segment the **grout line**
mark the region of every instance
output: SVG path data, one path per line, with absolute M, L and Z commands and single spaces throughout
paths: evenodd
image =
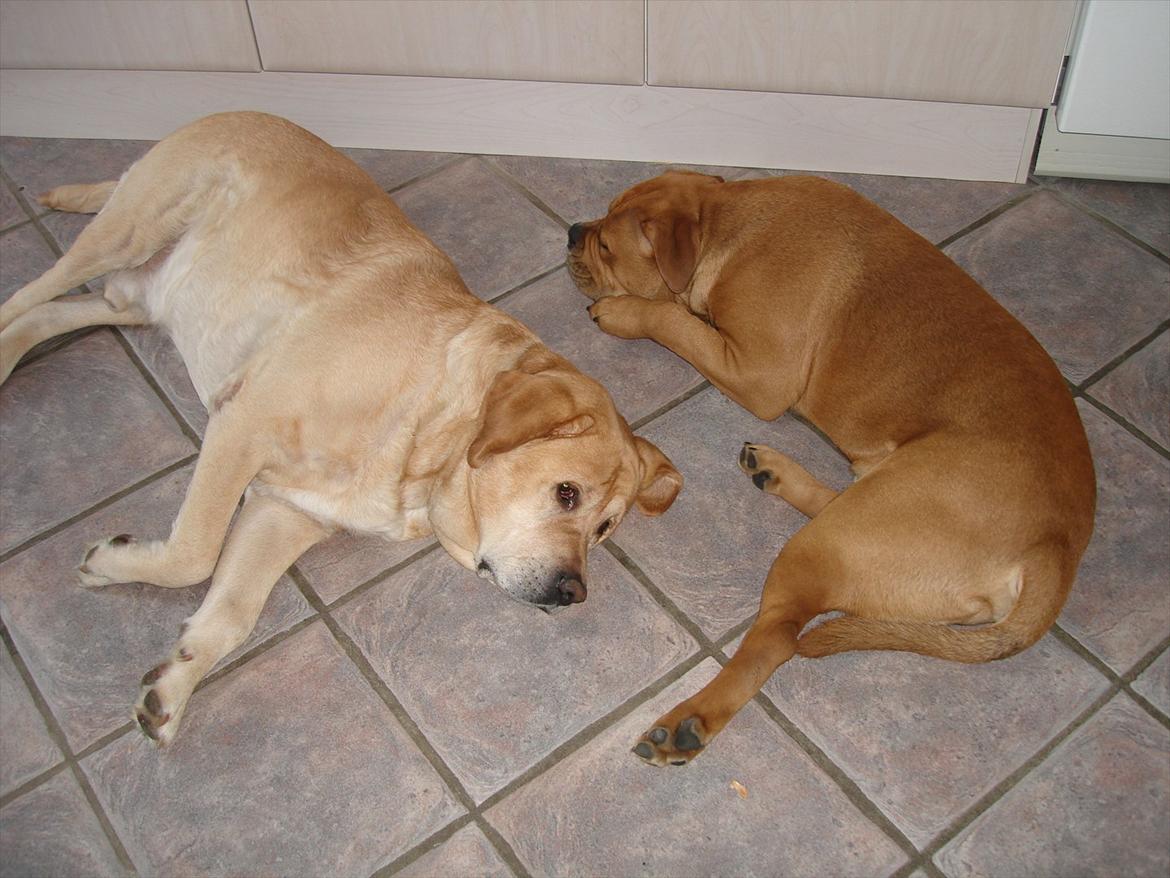
M 478 824 L 479 812 L 475 802 L 456 775 L 430 743 L 409 713 L 377 673 L 356 644 L 330 614 L 329 610 L 302 573 L 294 566 L 287 571 L 307 601 L 317 612 L 317 618 L 323 622 L 344 654 L 348 657 L 411 740 L 465 810 L 467 819 L 458 818 L 443 829 L 447 829 L 454 823 L 474 821 Z M 439 843 L 435 838 L 441 830 L 374 874 L 391 874 L 407 862 L 412 861 Z M 426 553 L 416 553 L 399 566 L 403 566 Z M 497 847 L 502 856 L 507 854 Z
M 1140 674 L 1162 654 L 1170 644 L 1170 637 L 1165 638 L 1138 661 L 1124 674 L 1119 674 L 1071 634 L 1055 623 L 1050 629 L 1053 636 L 1095 668 L 1113 685 L 1139 703 L 1156 721 L 1170 729 L 1170 717 L 1165 714 L 1143 696 L 1132 688 L 1132 684 Z
M 566 265 L 562 262 L 554 265 L 540 272 L 517 285 L 499 294 L 490 300 L 486 300 L 488 304 L 498 307 L 501 300 L 509 297 L 564 269 Z
M 713 386 L 710 382 L 705 379 L 694 387 L 681 394 L 676 398 L 630 424 L 631 430 L 636 432 L 651 422 L 664 415 L 688 400 Z
M 1170 263 L 1170 257 L 1134 235 L 1113 221 L 1075 198 L 1069 196 L 1059 189 L 1033 177 L 1033 181 L 1044 191 L 1052 195 L 1066 205 L 1091 218 L 1144 251 L 1165 263 Z
M 1121 677 L 1122 683 L 1129 684 L 1134 680 L 1159 658 L 1163 652 L 1170 648 L 1170 635 L 1159 643 L 1147 653 L 1144 657 L 1134 664 L 1132 668 Z
M 495 848 L 497 852 L 518 878 L 531 878 L 531 874 L 525 865 L 520 859 L 511 845 L 495 827 L 481 814 L 476 814 L 476 824 L 484 835 Z
M 198 453 L 192 453 L 131 485 L 112 494 L 67 519 L 36 534 L 10 549 L 0 555 L 0 563 L 5 562 L 84 519 L 106 508 L 127 496 L 162 479 L 198 459 Z
M 37 213 L 28 200 L 24 197 L 22 188 L 16 182 L 6 171 L 0 168 L 0 184 L 7 188 L 27 218 L 3 230 L 0 234 L 6 234 L 17 228 L 24 227 L 28 222 L 36 219 Z
M 343 652 L 353 663 L 423 755 L 454 794 L 459 803 L 469 812 L 475 812 L 475 802 L 455 774 L 430 743 L 409 713 L 377 673 L 357 645 L 332 616 L 329 610 L 299 570 L 293 567 L 287 572 L 328 629 Z
M 137 351 L 119 328 L 113 334 L 138 372 L 160 401 L 175 421 L 180 431 L 193 445 L 197 451 L 201 451 L 202 441 L 195 429 L 184 418 L 149 369 L 142 360 Z
M 1037 194 L 1041 189 L 1029 187 L 1022 192 L 956 232 L 938 242 L 934 246 L 940 251 L 964 236 L 989 223 L 1001 215 Z
M 1124 675 L 1119 676 L 1075 638 L 1057 624 L 1049 628 L 1054 636 L 1105 676 L 1109 684 L 1103 693 L 1062 730 L 1050 739 L 1028 759 L 984 795 L 932 839 L 921 851 L 922 861 L 931 860 L 935 854 L 953 840 L 984 813 L 1000 801 L 1047 759 L 1049 755 L 1091 719 L 1121 691 L 1132 697 L 1136 695 L 1129 687 L 1129 683 L 1156 659 L 1170 644 L 1170 637 L 1166 638 L 1137 663 Z M 1151 716 L 1169 729 L 1170 720 L 1155 709 Z M 1134 699 L 1149 712 L 1140 695 Z
M 1085 391 L 1075 391 L 1074 397 L 1083 399 L 1111 419 L 1141 442 L 1149 447 L 1163 458 L 1170 459 L 1170 452 L 1155 441 L 1121 415 Z
M 563 218 L 545 202 L 527 188 L 520 180 L 488 158 L 480 157 L 480 164 L 487 166 L 494 175 L 503 181 L 511 188 L 515 190 L 534 206 L 567 231 L 571 223 Z
M 63 757 L 51 767 L 36 775 L 0 797 L 0 810 L 27 793 L 31 792 L 69 768 L 69 762 Z
M 27 218 L 23 220 L 19 220 L 8 226 L 0 230 L 0 239 L 10 234 L 16 232 L 29 226 L 32 222 L 32 218 Z
M 212 670 L 199 681 L 192 693 L 198 692 L 235 671 L 239 668 L 291 638 L 320 619 L 318 612 L 312 612 L 309 616 L 257 643 L 231 661 Z M 129 728 L 134 729 L 134 724 L 130 723 Z
M 438 849 L 441 845 L 466 826 L 474 822 L 473 816 L 468 813 L 456 818 L 405 852 L 372 873 L 371 878 L 387 878 L 434 850 Z
M 328 604 L 321 603 L 325 610 L 331 612 L 346 605 L 385 580 L 440 548 L 441 544 L 436 540 L 395 564 L 376 574 Z M 305 588 L 311 588 L 306 577 Z M 298 568 L 299 576 L 304 576 Z
M 505 799 L 575 753 L 594 739 L 601 733 L 615 725 L 658 695 L 711 655 L 705 650 L 698 650 L 602 716 L 598 718 L 557 747 L 536 763 L 486 799 L 479 807 L 480 812 L 486 812 Z
M 443 160 L 436 166 L 413 176 L 384 190 L 388 194 L 392 196 L 404 189 L 415 184 L 426 180 L 468 159 L 474 158 L 473 154 L 457 153 L 448 153 L 450 158 Z M 395 152 L 395 150 L 379 150 L 384 151 Z
M 79 764 L 77 756 L 73 754 L 63 730 L 40 691 L 6 627 L 0 626 L 0 636 L 44 723 L 50 738 L 63 756 L 63 763 L 0 799 L 0 805 L 4 805 L 21 795 L 34 789 L 64 770 L 70 770 L 115 854 L 124 868 L 137 875 L 138 871 Z
M 626 571 L 636 579 L 673 621 L 680 625 L 696 642 L 701 650 L 713 653 L 716 649 L 715 643 L 703 632 L 701 628 L 682 611 L 649 577 L 624 550 L 611 539 L 605 542 L 604 547 Z
M 886 834 L 913 859 L 918 855 L 917 848 L 843 770 L 772 703 L 761 690 L 753 699 L 812 760 L 838 787 L 858 810 Z M 624 551 L 611 540 L 605 544 L 606 549 L 635 577 L 668 614 L 700 643 L 699 660 L 711 656 L 723 667 L 730 660 L 723 654 L 723 649 L 749 628 L 755 618 L 755 614 L 737 624 L 713 641 L 656 585 Z
M 1098 369 L 1074 387 L 1078 390 L 1083 391 L 1087 389 L 1093 384 L 1102 379 L 1105 375 L 1155 341 L 1160 334 L 1170 327 L 1170 319 L 1163 321 L 1151 332 L 1136 343 Z
M 1111 668 L 1073 635 L 1068 632 L 1056 622 L 1049 629 L 1049 633 L 1093 667 L 1112 684 L 1121 685 L 1121 677 Z
M 1036 768 L 1046 761 L 1049 755 L 1085 724 L 1120 691 L 1120 687 L 1115 684 L 1109 686 L 1098 698 L 1024 762 L 979 799 L 948 826 L 938 833 L 922 850 L 923 859 L 930 859 L 1009 793 Z
M 845 795 L 855 808 L 879 828 L 907 854 L 913 859 L 919 852 L 915 845 L 865 793 L 843 768 L 839 766 L 794 722 L 760 690 L 752 699 L 788 736 Z

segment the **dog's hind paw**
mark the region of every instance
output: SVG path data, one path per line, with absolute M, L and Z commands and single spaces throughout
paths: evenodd
M 659 766 L 667 764 L 677 766 L 684 765 L 697 755 L 705 746 L 710 737 L 705 730 L 702 720 L 696 716 L 689 716 L 676 724 L 663 719 L 641 737 L 631 751 L 648 764 Z
M 98 587 L 126 581 L 110 575 L 104 562 L 108 560 L 107 553 L 120 547 L 135 542 L 134 538 L 127 534 L 122 534 L 95 542 L 88 547 L 82 562 L 77 569 L 78 578 L 81 584 L 86 587 Z

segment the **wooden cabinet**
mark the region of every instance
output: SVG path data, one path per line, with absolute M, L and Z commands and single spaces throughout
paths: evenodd
M 1042 111 L 1050 99 L 1078 0 L 0 0 L 0 135 L 158 138 L 201 114 L 250 108 L 285 115 L 341 146 L 552 156 L 1020 181 L 1027 177 Z
M 1045 107 L 1051 98 L 1075 12 L 1072 0 L 772 0 L 648 0 L 648 84 L 699 87 L 973 103 L 1006 106 Z
M 329 72 L 629 84 L 643 83 L 644 7 L 642 0 L 555 0 L 494 0 L 399 0 L 395 2 L 369 2 L 365 0 L 251 0 L 252 16 L 265 69 L 274 71 Z
M 245 0 L 3 0 L 0 4 L 0 62 L 5 68 L 242 71 L 259 71 L 260 65 Z

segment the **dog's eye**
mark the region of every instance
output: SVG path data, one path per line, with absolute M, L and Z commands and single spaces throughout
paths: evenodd
M 614 519 L 610 518 L 599 526 L 596 532 L 596 538 L 600 540 L 605 538 L 613 528 L 614 524 Z
M 610 252 L 609 248 L 603 240 L 599 238 L 599 245 L 602 252 L 606 253 Z
M 563 482 L 558 485 L 556 491 L 557 498 L 562 508 L 567 511 L 571 510 L 576 506 L 579 495 L 579 491 L 577 487 L 572 484 L 567 482 Z

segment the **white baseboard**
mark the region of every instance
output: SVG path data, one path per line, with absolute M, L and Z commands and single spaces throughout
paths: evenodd
M 1116 180 L 1170 183 L 1170 140 L 1063 133 L 1057 128 L 1055 113 L 1048 113 L 1045 120 L 1036 161 L 1035 173 L 1041 175 Z
M 16 136 L 157 139 L 198 116 L 231 109 L 258 109 L 289 117 L 337 146 L 496 154 L 539 155 L 1022 182 L 1026 177 L 1041 111 L 1023 108 L 864 98 L 682 88 L 338 74 L 35 70 L 4 70 L 0 72 L 0 134 Z

